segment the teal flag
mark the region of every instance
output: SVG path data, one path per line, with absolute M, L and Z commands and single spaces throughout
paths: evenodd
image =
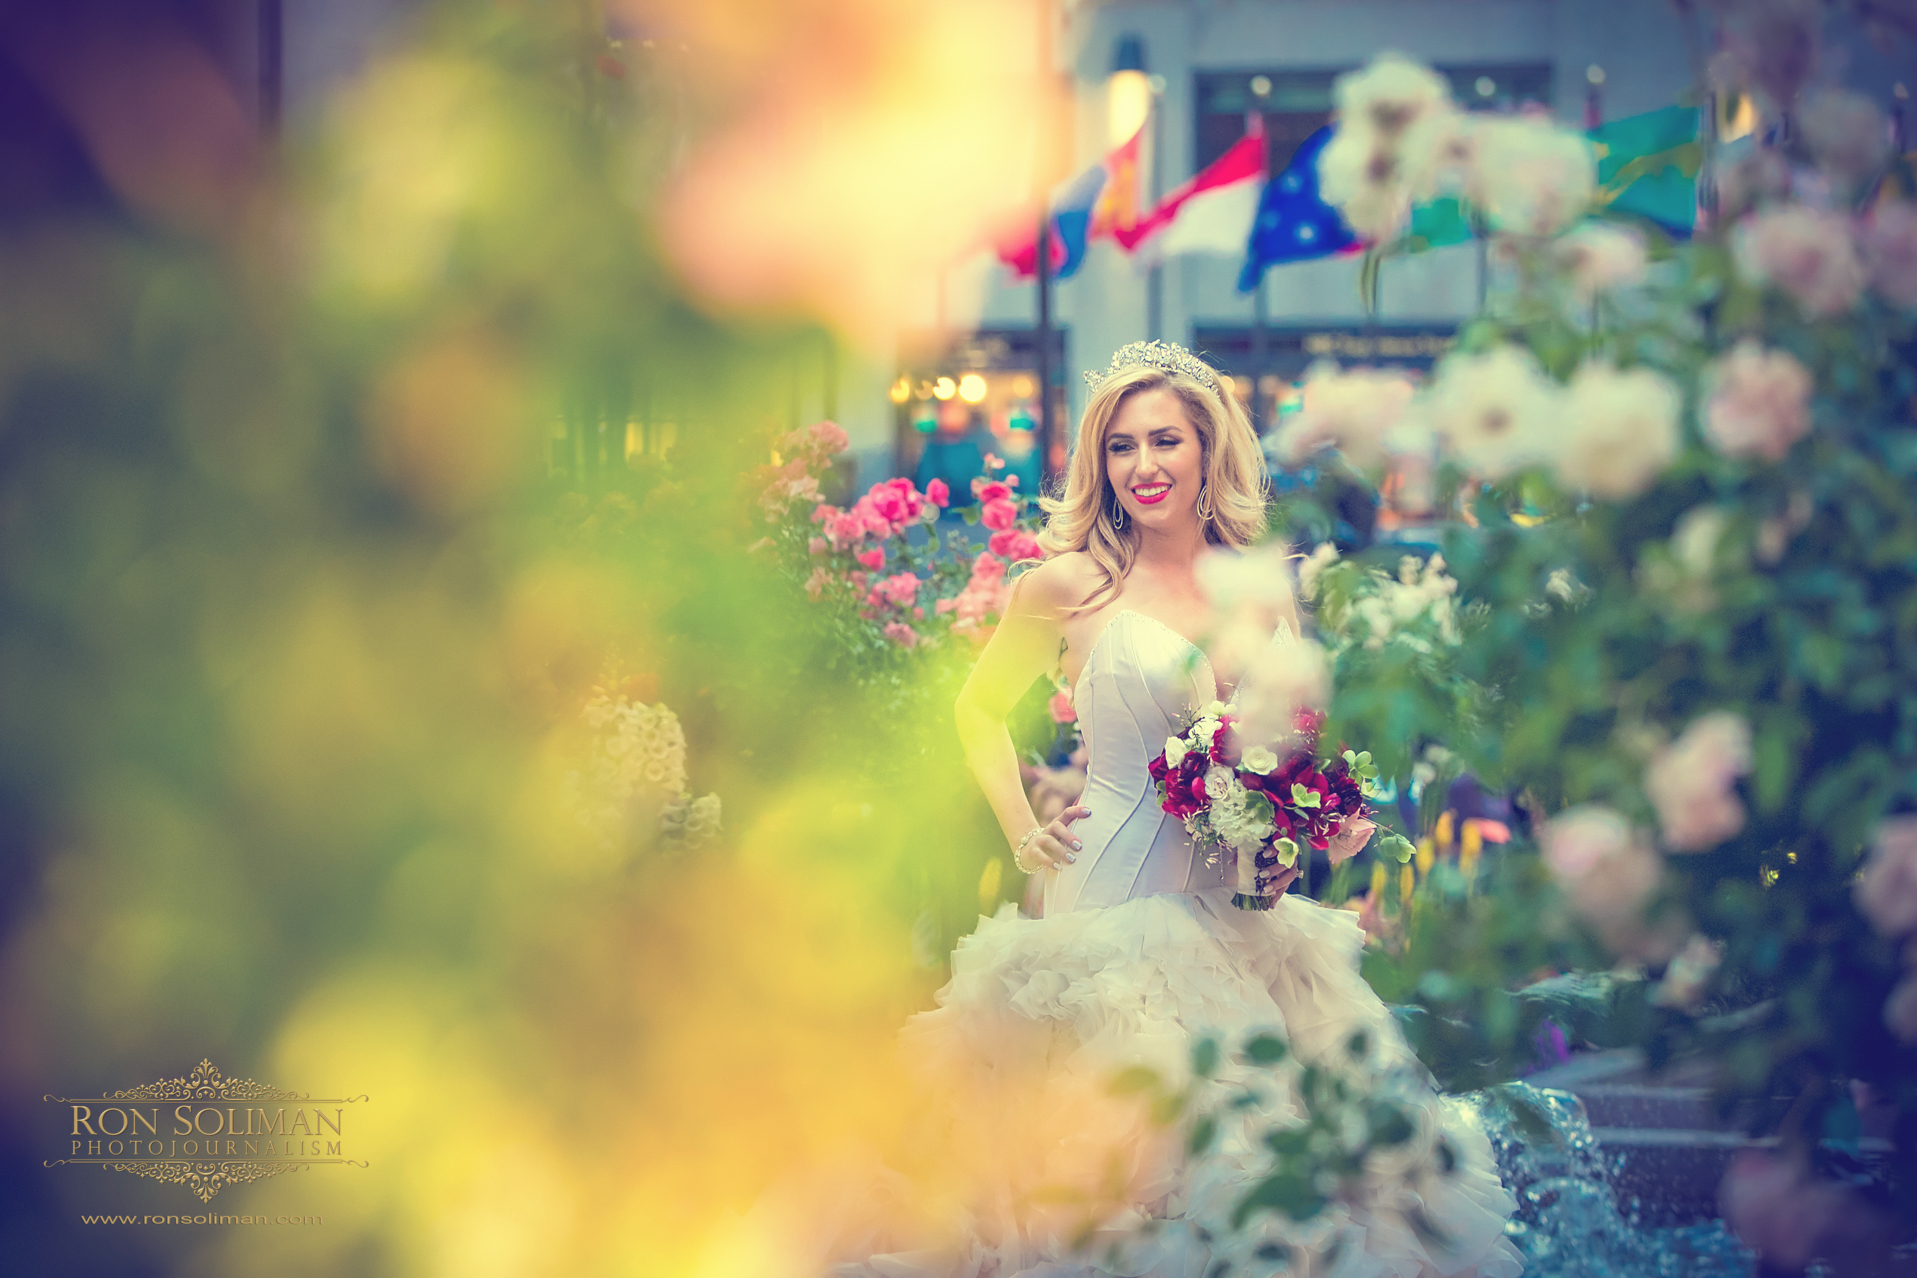
M 1596 204 L 1611 211 L 1639 215 L 1678 235 L 1689 236 L 1695 220 L 1695 182 L 1701 159 L 1696 108 L 1672 107 L 1613 121 L 1588 132 L 1598 159 Z M 1447 197 L 1412 207 L 1407 246 L 1413 252 L 1464 242 L 1473 237 L 1467 206 L 1454 197 Z
M 1689 235 L 1695 222 L 1695 183 L 1701 160 L 1696 107 L 1673 107 L 1625 118 L 1593 129 L 1588 134 L 1598 152 L 1598 201 L 1613 211 L 1638 214 L 1679 235 Z

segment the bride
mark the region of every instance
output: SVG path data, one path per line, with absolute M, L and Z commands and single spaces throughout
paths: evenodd
M 1502 1231 L 1515 1202 L 1498 1180 L 1486 1137 L 1465 1105 L 1433 1094 L 1384 1007 L 1356 971 L 1363 938 L 1354 915 L 1287 894 L 1267 913 L 1234 907 L 1229 866 L 1211 864 L 1159 803 L 1146 767 L 1190 710 L 1227 695 L 1240 670 L 1216 669 L 1195 642 L 1214 626 L 1198 577 L 1201 555 L 1246 548 L 1264 532 L 1263 469 L 1253 429 L 1212 368 L 1178 346 L 1144 342 L 1121 350 L 1087 405 L 1063 497 L 1046 500 L 1048 561 L 1024 576 L 958 701 L 956 717 L 967 757 L 1021 870 L 1042 880 L 1042 918 L 1016 918 L 1009 906 L 960 943 L 939 1006 L 910 1020 L 901 1045 L 936 1097 L 942 1166 L 936 1186 L 893 1187 L 892 1222 L 838 1251 L 837 1275 L 1063 1278 L 1115 1274 L 1201 1277 L 1219 1272 L 1367 1276 L 1518 1275 L 1522 1265 Z M 1265 1133 L 1305 1123 L 1300 1074 L 1310 1064 L 1364 1086 L 1395 1080 L 1417 1132 L 1401 1145 L 1376 1152 L 1302 1221 L 1268 1210 L 1232 1225 L 1233 1211 L 1272 1168 Z M 1041 826 L 1027 800 L 1005 718 L 1024 692 L 1057 664 L 1071 681 L 1090 774 L 1081 803 Z M 1110 1085 L 1120 1071 L 1141 1066 L 1203 1102 L 1251 1090 L 1259 1099 L 1229 1109 L 1206 1153 L 1189 1156 L 1183 1133 Z M 1283 1039 L 1290 1050 L 1277 1070 L 1252 1070 L 1232 1048 L 1256 1031 Z M 1268 620 L 1276 644 L 1290 643 L 1299 623 L 1286 588 Z M 1195 1079 L 1192 1049 L 1208 1037 L 1227 1047 L 1215 1075 Z M 918 1203 L 920 1233 L 900 1229 L 908 1198 Z

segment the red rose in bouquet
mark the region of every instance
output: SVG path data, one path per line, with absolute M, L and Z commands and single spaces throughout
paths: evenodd
M 1166 749 L 1149 763 L 1149 773 L 1157 783 L 1162 809 L 1179 818 L 1191 835 L 1220 856 L 1228 849 L 1236 856 L 1236 905 L 1254 910 L 1275 907 L 1278 880 L 1305 849 L 1328 852 L 1334 864 L 1356 853 L 1376 830 L 1363 782 L 1377 775 L 1368 755 L 1344 751 L 1339 758 L 1321 764 L 1315 753 L 1322 716 L 1308 710 L 1300 711 L 1284 758 L 1265 746 L 1243 747 L 1235 732 L 1236 716 L 1215 702 L 1179 734 L 1167 740 Z

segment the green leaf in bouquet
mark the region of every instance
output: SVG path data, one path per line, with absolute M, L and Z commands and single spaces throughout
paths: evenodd
M 1275 808 L 1268 795 L 1258 791 L 1248 791 L 1244 805 L 1246 813 L 1256 821 L 1272 821 L 1275 814 Z
M 1296 864 L 1299 852 L 1298 844 L 1288 837 L 1281 837 L 1274 842 L 1273 846 L 1278 855 L 1279 865 L 1289 868 Z
M 1321 796 L 1315 791 L 1308 790 L 1300 783 L 1294 783 L 1292 790 L 1292 799 L 1297 806 L 1305 808 L 1318 808 L 1321 804 Z
M 1415 850 L 1414 845 L 1403 836 L 1394 833 L 1381 838 L 1378 843 L 1379 854 L 1394 858 L 1400 865 L 1410 862 Z

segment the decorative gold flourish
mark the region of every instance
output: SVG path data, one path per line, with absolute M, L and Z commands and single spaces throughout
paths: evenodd
M 168 1183 L 185 1184 L 203 1202 L 209 1202 L 224 1185 L 244 1183 L 304 1168 L 310 1164 L 298 1162 L 233 1162 L 127 1161 L 104 1163 L 105 1170 L 129 1172 Z
M 66 1103 L 76 1101 L 261 1100 L 316 1101 L 311 1095 L 268 1086 L 249 1079 L 227 1078 L 208 1058 L 204 1060 L 185 1078 L 164 1079 L 96 1097 L 75 1098 L 48 1094 L 42 1100 Z M 366 1094 L 352 1097 L 317 1099 L 327 1103 L 351 1103 L 370 1099 Z

